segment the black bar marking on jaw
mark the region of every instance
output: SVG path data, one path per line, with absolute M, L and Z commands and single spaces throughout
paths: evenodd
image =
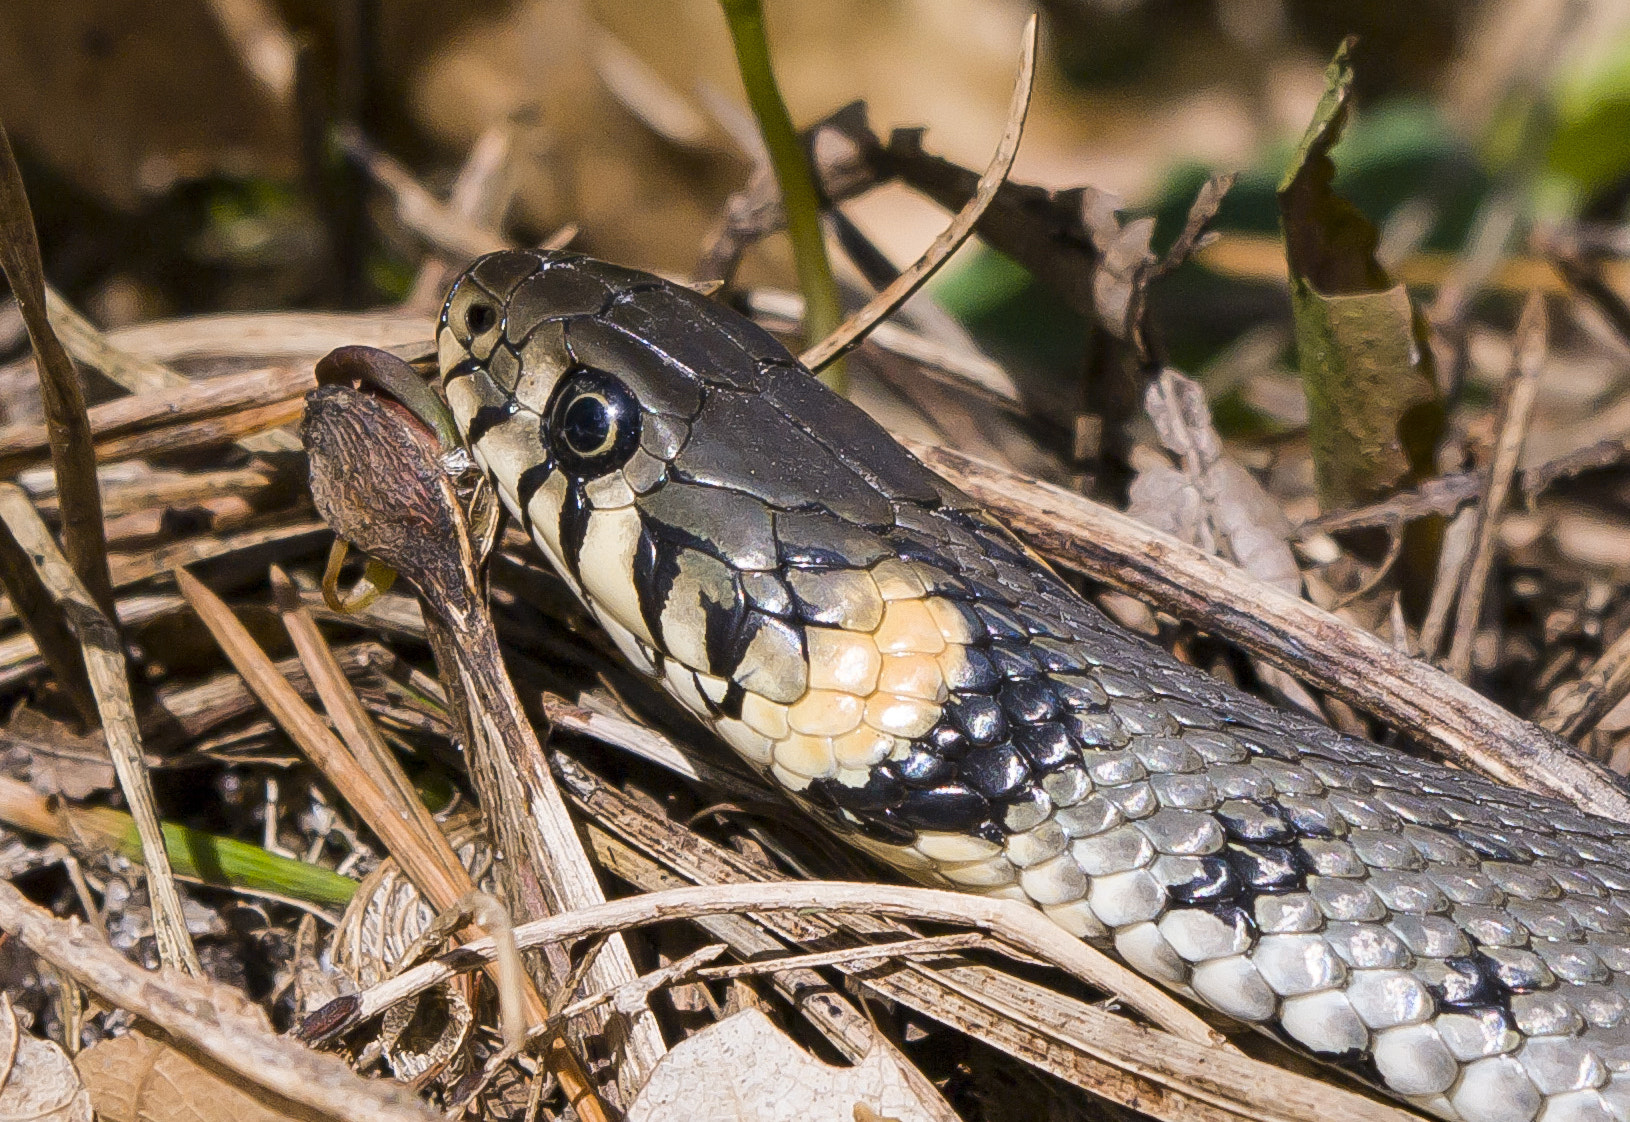
M 482 364 L 472 357 L 462 360 L 452 367 L 443 378 L 443 384 L 446 385 L 459 378 L 472 376 L 482 369 Z
M 569 484 L 559 515 L 559 538 L 562 556 L 575 583 L 581 586 L 581 552 L 593 508 L 586 498 L 582 480 L 573 479 Z
M 532 518 L 530 510 L 531 501 L 553 473 L 554 467 L 552 460 L 547 458 L 525 469 L 518 478 L 516 486 L 516 497 L 524 528 L 530 533 L 532 526 Z
M 711 674 L 730 680 L 740 663 L 740 651 L 744 649 L 739 642 L 739 636 L 746 619 L 746 599 L 739 575 L 732 581 L 732 595 L 729 603 L 722 603 L 704 598 L 702 605 L 704 616 L 704 647 Z
M 510 404 L 496 406 L 490 405 L 481 406 L 472 418 L 468 428 L 467 443 L 473 447 L 494 428 L 514 415 L 514 407 Z
M 667 541 L 660 541 L 653 532 L 653 524 L 641 514 L 642 532 L 634 557 L 634 581 L 641 614 L 650 635 L 660 643 L 664 641 L 661 625 L 661 616 L 679 571 L 678 557 L 681 547 Z

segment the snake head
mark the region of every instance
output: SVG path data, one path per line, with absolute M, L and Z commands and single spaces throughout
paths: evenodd
M 746 757 L 795 792 L 827 792 L 826 805 L 854 812 L 844 822 L 905 840 L 884 806 L 899 781 L 878 764 L 909 755 L 943 722 L 951 690 L 990 685 L 990 663 L 964 650 L 982 626 L 966 603 L 947 595 L 961 573 L 996 552 L 1022 561 L 1022 549 L 979 516 L 967 499 L 905 452 L 864 412 L 823 386 L 772 336 L 726 307 L 658 277 L 563 253 L 522 251 L 483 257 L 456 281 L 443 310 L 438 342 L 447 400 L 472 452 L 509 507 L 633 664 L 649 673 Z M 952 792 L 917 817 L 926 822 L 985 818 L 986 801 Z

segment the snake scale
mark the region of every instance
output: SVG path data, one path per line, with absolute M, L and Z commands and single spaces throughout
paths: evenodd
M 1473 1122 L 1630 1122 L 1630 827 L 1347 736 L 1261 703 L 1114 626 L 970 500 L 907 453 L 861 410 L 824 387 L 766 332 L 712 300 L 648 274 L 565 253 L 509 251 L 481 258 L 451 288 L 437 338 L 446 397 L 471 450 L 508 507 L 625 655 L 824 825 L 918 881 L 1031 902 L 1071 933 L 1110 949 L 1137 972 L 1440 1117 Z

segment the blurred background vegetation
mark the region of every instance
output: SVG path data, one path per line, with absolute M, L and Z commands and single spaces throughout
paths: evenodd
M 0 111 L 25 162 L 51 279 L 104 326 L 204 310 L 385 304 L 406 295 L 417 252 L 386 215 L 356 212 L 382 203 L 335 150 L 328 125 L 350 123 L 441 191 L 484 129 L 506 125 L 516 138 L 514 229 L 530 238 L 576 222 L 585 251 L 682 274 L 692 266 L 725 198 L 750 170 L 728 120 L 743 100 L 716 0 L 53 0 L 0 6 Z M 1620 217 L 1630 185 L 1630 8 L 1617 0 L 1045 0 L 1043 73 L 1014 179 L 1056 188 L 1088 184 L 1163 216 L 1185 206 L 1203 170 L 1244 171 L 1219 223 L 1224 232 L 1275 231 L 1272 189 L 1321 89 L 1321 70 L 1342 36 L 1357 32 L 1358 117 L 1339 153 L 1340 188 L 1383 228 L 1383 253 L 1460 249 L 1490 193 L 1512 191 L 1520 223 Z M 925 125 L 933 151 L 981 167 L 1001 125 L 1020 26 L 1033 5 L 1019 0 L 771 0 L 766 5 L 778 69 L 796 120 L 805 125 L 858 97 L 867 99 L 876 126 Z M 1004 263 L 970 254 L 940 282 L 943 301 L 968 322 L 1027 340 L 1027 361 L 1065 363 L 1082 336 L 1033 300 L 1029 318 L 1002 317 L 1026 282 Z M 1272 292 L 1220 294 L 1203 274 L 1274 283 L 1271 270 L 1240 252 L 1219 272 L 1196 268 L 1165 294 L 1164 324 L 1183 363 L 1202 364 L 1275 300 Z M 852 219 L 897 262 L 908 262 L 944 223 L 942 214 L 904 188 L 882 188 L 847 208 Z M 788 280 L 786 249 L 774 239 L 752 254 L 750 276 Z
M 1219 428 L 1296 524 L 1329 512 L 1314 487 L 1276 191 L 1324 88 L 1324 70 L 1342 37 L 1356 33 L 1354 111 L 1335 153 L 1335 187 L 1378 227 L 1378 261 L 1406 284 L 1431 328 L 1451 430 L 1437 447 L 1439 473 L 1485 464 L 1518 309 L 1531 291 L 1563 294 L 1556 247 L 1587 254 L 1594 297 L 1564 300 L 1524 461 L 1532 464 L 1630 433 L 1625 253 L 1630 253 L 1630 5 L 1612 0 L 765 0 L 777 71 L 796 124 L 806 126 L 861 98 L 880 137 L 897 127 L 925 127 L 924 148 L 969 168 L 983 167 L 1002 127 L 1023 21 L 1042 13 L 1042 69 L 1013 180 L 1054 190 L 1087 188 L 1122 201 L 1123 221 L 1152 216 L 1156 250 L 1171 241 L 1207 175 L 1239 172 L 1213 227 L 1221 236 L 1151 290 L 1156 357 L 1202 380 Z M 574 249 L 684 277 L 694 274 L 733 194 L 750 182 L 756 143 L 718 0 L 56 0 L 0 5 L 0 114 L 25 166 L 50 281 L 103 329 L 169 316 L 260 309 L 428 308 L 424 241 L 403 218 L 402 183 L 445 199 L 483 137 L 506 145 L 503 235 L 530 244 L 574 226 Z M 1022 441 L 1004 438 L 983 415 L 938 428 L 938 438 L 1122 503 L 1132 470 L 1102 445 L 1122 427 L 1143 442 L 1133 380 L 1123 377 L 1119 413 L 1103 403 L 1102 332 L 1020 265 L 974 241 L 933 280 L 931 295 L 978 344 L 1014 374 L 1030 409 Z M 1502 532 L 1515 571 L 1574 572 L 1592 604 L 1630 575 L 1630 525 L 1619 472 L 1570 534 L 1565 510 L 1537 530 L 1515 514 Z M 905 267 L 946 224 L 945 211 L 896 181 L 842 202 L 842 215 L 896 267 Z M 755 242 L 736 280 L 741 289 L 795 287 L 785 237 Z M 1508 704 L 1534 700 L 1522 683 L 1549 640 L 1537 635 L 1523 659 L 1480 659 L 1508 670 Z M 0 348 L 19 353 L 22 328 L 13 310 L 0 312 Z M 894 428 L 916 436 L 938 419 L 920 404 Z M 25 402 L 6 392 L 0 420 L 29 420 Z M 853 303 L 869 291 L 852 268 L 844 279 Z

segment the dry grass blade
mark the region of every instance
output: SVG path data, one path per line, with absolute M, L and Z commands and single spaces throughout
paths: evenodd
M 601 904 L 515 927 L 516 944 L 526 950 L 655 923 L 728 913 L 813 910 L 930 921 L 978 928 L 1096 988 L 1119 994 L 1125 1002 L 1205 1047 L 1216 1047 L 1223 1039 L 1171 998 L 1085 944 L 1027 904 L 936 889 L 841 882 L 806 881 L 716 885 L 681 888 Z M 457 965 L 438 960 L 420 965 L 357 995 L 353 1009 L 357 1018 L 364 1018 L 456 975 Z M 496 952 L 492 942 L 485 940 L 466 945 L 462 965 L 486 960 Z
M 441 1116 L 419 1101 L 409 1088 L 391 1082 L 360 1078 L 336 1057 L 316 1053 L 272 1032 L 259 1008 L 249 1004 L 237 991 L 170 971 L 153 973 L 131 963 L 83 925 L 59 920 L 28 901 L 7 882 L 0 885 L 0 926 L 28 949 L 115 1008 L 125 1009 L 162 1030 L 177 1044 L 216 1068 L 230 1072 L 243 1085 L 304 1108 L 314 1118 L 350 1122 L 440 1122 Z
M 1498 525 L 1511 489 L 1529 427 L 1546 357 L 1548 328 L 1543 295 L 1535 293 L 1528 298 L 1517 325 L 1511 373 L 1507 386 L 1506 400 L 1498 426 L 1498 436 L 1478 514 L 1475 544 L 1461 587 L 1447 670 L 1462 682 L 1470 679 L 1472 654 L 1493 563 Z
M 315 384 L 309 371 L 277 367 L 218 377 L 120 398 L 88 410 L 97 460 L 107 462 L 191 448 L 258 427 L 286 424 L 299 418 L 301 396 Z M 49 452 L 49 433 L 46 425 L 26 423 L 0 428 L 0 477 L 9 477 L 41 461 Z M 212 427 L 194 424 L 209 419 L 219 419 Z
M 108 752 L 140 837 L 158 947 L 164 964 L 198 974 L 202 971 L 189 936 L 164 843 L 156 806 L 142 751 L 140 734 L 118 632 L 101 612 L 63 556 L 24 491 L 12 484 L 0 484 L 0 517 L 9 540 L 29 560 L 40 583 L 79 646 L 84 671 L 106 741 Z
M 37 238 L 22 179 L 4 127 L 0 124 L 0 262 L 23 317 L 34 352 L 39 373 L 42 407 L 50 434 L 51 455 L 60 499 L 64 547 L 69 563 L 101 613 L 111 620 L 115 612 L 90 424 L 77 372 L 48 319 L 43 271 Z
M 29 659 L 36 654 L 42 657 L 57 686 L 64 691 L 85 724 L 94 725 L 97 720 L 96 704 L 86 674 L 79 646 L 69 622 L 58 606 L 27 549 L 9 532 L 0 535 L 0 581 L 4 584 L 9 602 L 5 607 L 21 621 L 26 633 L 8 640 L 0 649 L 5 652 L 7 665 Z M 17 489 L 13 483 L 0 484 L 9 492 Z
M 855 983 L 891 1003 L 899 1003 L 1105 1099 L 1169 1122 L 1257 1122 L 1294 1119 L 1300 1122 L 1401 1122 L 1405 1114 L 1312 1078 L 1293 1074 L 1210 1044 L 1200 1021 L 1201 1037 L 1185 1039 L 1134 1025 L 1123 1017 L 985 967 L 935 963 L 882 971 L 837 965 Z M 691 882 L 709 885 L 780 878 L 772 869 L 704 840 L 650 811 L 557 752 L 552 760 L 580 806 L 607 830 L 615 830 L 627 843 L 590 828 L 606 864 L 646 892 L 669 887 L 677 880 L 631 847 L 636 846 L 670 865 Z M 899 936 L 904 927 L 872 916 L 817 917 L 806 912 L 699 918 L 697 922 L 713 934 L 721 920 L 775 943 L 753 927 L 754 920 L 785 940 L 805 946 L 829 947 L 835 938 Z
M 302 698 L 223 601 L 184 569 L 176 569 L 176 583 L 192 609 L 266 708 L 381 841 L 427 901 L 443 912 L 457 908 L 477 890 L 466 871 L 397 768 L 382 766 L 368 746 L 354 756 Z M 289 631 L 336 725 L 366 741 L 371 733 L 355 730 L 355 718 L 332 678 L 345 676 L 319 635 L 315 645 L 297 617 Z M 541 1020 L 544 1005 L 528 987 L 521 993 L 529 1015 Z M 504 969 L 499 991 L 513 993 L 524 981 Z M 409 790 L 409 807 L 397 796 L 399 787 Z M 281 599 L 286 604 L 292 589 L 284 586 Z M 374 780 L 376 771 L 385 772 L 383 785 Z M 370 757 L 371 767 L 358 761 Z
M 76 361 L 92 367 L 132 394 L 138 394 L 173 389 L 188 384 L 185 376 L 156 359 L 116 347 L 49 284 L 45 291 L 46 307 L 52 325 L 64 347 Z
M 473 543 L 460 506 L 427 429 L 373 396 L 333 384 L 309 395 L 303 435 L 311 461 L 311 486 L 318 509 L 341 537 L 397 571 L 419 589 L 426 627 L 462 736 L 472 777 L 497 849 L 505 856 L 498 866 L 508 905 L 521 917 L 535 917 L 600 903 L 604 894 L 545 761 L 540 743 L 505 671 L 496 631 L 477 572 Z M 618 1078 L 629 1100 L 666 1048 L 649 1013 L 630 1018 Z M 595 959 L 589 982 L 597 988 L 612 989 L 638 977 L 625 944 L 614 938 Z M 549 967 L 558 982 L 572 974 L 564 955 L 552 954 Z
M 296 588 L 280 568 L 272 567 L 271 582 L 278 612 L 320 700 L 349 752 L 349 757 L 366 775 L 372 788 L 367 794 L 381 816 L 400 821 L 417 836 L 413 848 L 391 851 L 425 896 L 444 909 L 475 889 L 466 871 L 381 736 L 346 675 L 309 613 L 300 605 Z M 428 879 L 414 873 L 427 862 L 438 868 L 440 883 L 422 883 Z M 277 670 L 269 661 L 260 673 Z M 371 805 L 352 801 L 353 806 Z
M 1630 693 L 1630 630 L 1619 637 L 1597 661 L 1583 678 L 1558 691 L 1548 701 L 1544 711 L 1536 719 L 1536 723 L 1572 741 L 1588 732 Z
M 153 355 L 120 345 L 98 330 L 53 289 L 46 286 L 46 300 L 50 321 L 68 352 L 76 361 L 93 368 L 132 394 L 141 394 L 183 389 L 192 381 Z M 251 453 L 297 452 L 299 444 L 291 433 L 245 429 L 239 445 Z M 164 330 L 165 324 L 153 324 L 130 330 L 142 337 Z
M 817 372 L 854 347 L 872 327 L 906 301 L 967 239 L 1005 181 L 1017 152 L 1033 88 L 1038 17 L 1032 15 L 1025 28 L 1019 69 L 1004 129 L 994 156 L 978 182 L 972 197 L 918 260 L 827 337 L 800 355 L 800 362 Z
M 1434 745 L 1457 762 L 1478 769 L 1507 784 L 1550 793 L 1592 813 L 1630 823 L 1630 798 L 1612 776 L 1546 731 L 1519 718 L 1447 675 L 1397 652 L 1381 640 L 1300 599 L 1255 580 L 1230 565 L 1084 497 L 969 458 L 945 448 L 907 440 L 906 445 L 936 471 L 967 492 L 1059 564 L 1143 598 L 1245 648 L 1252 653 Z
M 297 692 L 226 605 L 213 592 L 181 568 L 173 572 L 180 591 L 235 668 L 268 711 L 378 837 L 428 899 L 438 908 L 449 908 L 474 888 L 456 858 L 434 856 L 427 852 L 426 841 L 381 790 L 372 777 Z

